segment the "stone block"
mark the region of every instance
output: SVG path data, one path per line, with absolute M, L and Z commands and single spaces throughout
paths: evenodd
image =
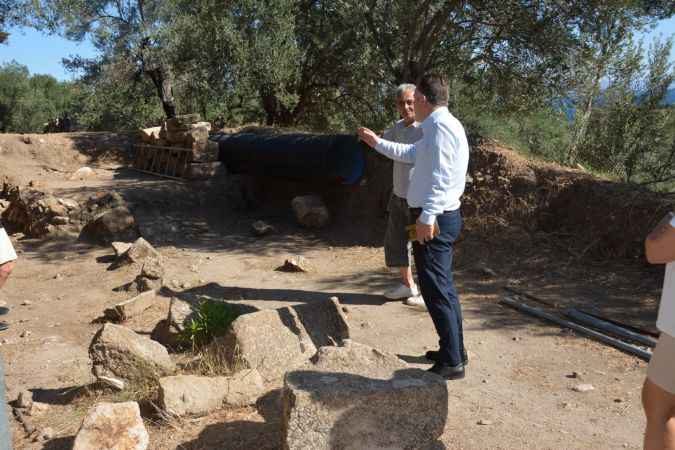
M 293 306 L 292 308 L 295 312 L 317 348 L 321 347 L 341 344 L 344 340 L 350 338 L 350 328 L 346 317 L 339 302 L 335 299 L 331 298 L 327 298 Z
M 345 347 L 322 348 L 317 355 L 317 362 L 286 374 L 282 398 L 282 448 L 290 450 L 310 449 L 317 450 L 343 449 L 347 450 L 372 449 L 389 449 L 393 450 L 437 448 L 446 423 L 448 411 L 447 381 L 438 376 L 419 369 L 412 369 L 392 355 L 361 345 L 347 341 Z
M 212 177 L 218 175 L 223 168 L 222 162 L 215 161 L 217 162 L 193 163 L 189 165 L 187 178 L 195 180 L 203 179 L 207 179 Z

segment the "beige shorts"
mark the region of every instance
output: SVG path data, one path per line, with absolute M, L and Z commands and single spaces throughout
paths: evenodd
M 0 227 L 0 265 L 17 259 L 17 256 L 10 240 L 4 228 Z
M 652 355 L 647 372 L 647 378 L 654 383 L 671 394 L 675 394 L 675 338 L 667 334 L 662 332 Z

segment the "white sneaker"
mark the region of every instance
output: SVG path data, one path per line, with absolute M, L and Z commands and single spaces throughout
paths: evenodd
M 409 306 L 411 306 L 426 310 L 427 308 L 425 303 L 421 295 L 416 295 L 418 296 L 412 296 L 406 299 L 404 303 Z
M 416 285 L 409 287 L 403 284 L 399 284 L 398 286 L 388 291 L 383 294 L 387 299 L 394 300 L 401 299 L 409 297 L 418 296 L 418 290 Z

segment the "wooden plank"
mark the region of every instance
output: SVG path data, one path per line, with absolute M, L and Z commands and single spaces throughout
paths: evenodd
M 500 303 L 525 313 L 554 323 L 560 326 L 571 329 L 581 334 L 618 349 L 638 357 L 648 362 L 651 357 L 651 353 L 640 348 L 622 341 L 564 319 L 556 317 L 541 310 L 518 302 L 508 297 L 502 297 Z

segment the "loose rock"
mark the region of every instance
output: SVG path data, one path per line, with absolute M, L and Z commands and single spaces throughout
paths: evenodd
M 253 231 L 256 236 L 263 236 L 274 232 L 275 228 L 271 225 L 263 221 L 254 221 L 251 226 Z
M 582 393 L 591 391 L 595 389 L 593 385 L 589 384 L 580 384 L 573 387 L 572 390 L 576 392 L 580 392 Z
M 309 265 L 307 261 L 304 257 L 300 256 L 294 256 L 285 260 L 284 264 L 276 270 L 287 272 L 309 272 Z
M 95 449 L 126 450 L 146 450 L 149 444 L 149 436 L 141 418 L 138 403 L 134 402 L 124 403 L 99 403 L 90 409 L 74 441 L 73 450 L 91 450 Z
M 156 301 L 156 292 L 153 290 L 149 290 L 123 302 L 117 304 L 112 307 L 105 310 L 104 316 L 114 321 L 123 321 L 139 315 L 147 309 L 154 305 Z
M 33 396 L 32 392 L 25 390 L 20 392 L 19 392 L 17 400 L 17 407 L 25 409 L 29 409 L 32 407 L 33 403 Z
M 296 219 L 300 225 L 311 228 L 321 228 L 327 225 L 330 221 L 330 214 L 328 209 L 319 196 L 315 195 L 309 195 L 305 196 L 299 196 L 294 198 L 291 203 L 292 208 L 295 214 Z

